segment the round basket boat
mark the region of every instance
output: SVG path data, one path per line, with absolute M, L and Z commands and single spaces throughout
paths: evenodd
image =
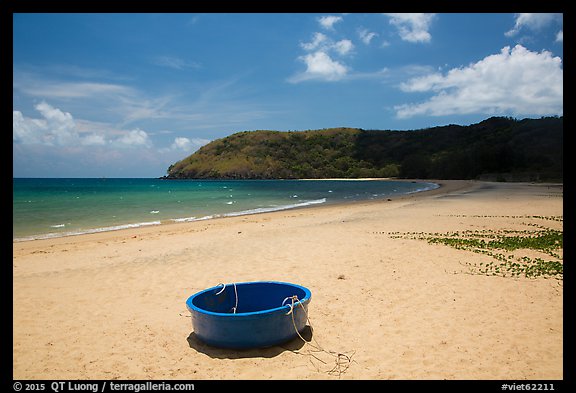
M 295 284 L 272 281 L 250 282 L 223 284 L 198 292 L 187 299 L 186 304 L 191 316 L 194 333 L 202 341 L 211 346 L 229 348 L 259 348 L 273 346 L 294 339 L 306 326 L 308 305 L 311 299 L 311 292 L 307 288 Z

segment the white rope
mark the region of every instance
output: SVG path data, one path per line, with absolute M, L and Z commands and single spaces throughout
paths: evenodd
M 297 294 L 284 299 L 282 306 L 284 306 L 287 300 L 291 300 L 291 304 L 287 304 L 291 309 L 284 315 L 291 315 L 293 326 L 297 334 L 302 341 L 312 347 L 319 352 L 323 352 L 335 358 L 335 366 L 330 370 L 326 372 L 329 374 L 336 374 L 339 376 L 349 368 L 354 353 L 349 356 L 343 353 L 339 353 L 332 351 L 328 351 L 322 348 L 314 337 L 313 334 L 313 328 L 307 312 L 302 302 L 298 299 Z M 312 338 L 315 344 L 305 340 L 298 330 L 295 321 L 294 312 L 294 307 L 295 303 L 299 303 L 306 317 L 306 320 L 312 333 Z M 325 364 L 325 362 L 309 352 L 310 355 Z
M 233 284 L 235 295 L 235 306 L 233 307 L 232 308 L 233 313 L 235 314 L 238 306 L 238 297 L 236 285 L 234 282 Z M 220 283 L 216 286 L 218 286 L 222 285 L 223 287 L 219 292 L 215 293 L 215 295 L 219 295 L 220 294 L 225 290 L 226 286 L 226 284 L 222 283 Z
M 312 347 L 316 352 L 323 352 L 335 358 L 335 365 L 331 370 L 325 371 L 329 374 L 336 374 L 340 377 L 350 366 L 353 354 L 349 356 L 343 353 L 325 350 L 320 346 L 312 334 L 313 345 L 311 341 L 307 341 L 300 333 L 296 325 L 294 314 L 294 306 L 299 303 L 306 317 L 306 321 L 310 327 L 311 332 L 313 333 L 313 328 L 306 309 L 302 301 L 299 300 L 297 295 L 293 295 L 285 298 L 282 303 L 282 306 L 289 306 L 289 311 L 284 315 L 291 315 L 292 323 L 296 333 L 301 340 L 306 344 Z M 238 305 L 238 295 L 236 285 L 237 284 L 233 283 L 235 296 L 235 305 L 231 310 L 235 315 Z M 227 284 L 221 283 L 216 286 L 222 286 L 222 289 L 218 291 L 215 295 L 219 295 L 224 292 Z M 321 362 L 325 364 L 327 363 L 313 354 L 309 350 L 309 355 Z M 286 304 L 289 300 L 290 304 Z
M 221 285 L 223 287 L 222 290 L 221 290 L 214 295 L 218 295 L 220 294 L 225 290 L 226 286 L 226 284 L 222 283 L 220 283 L 216 286 L 220 286 Z
M 291 304 L 287 305 L 290 307 L 290 311 L 289 311 L 284 315 L 289 315 L 293 312 L 294 304 L 295 303 L 294 300 L 299 301 L 296 295 L 292 296 L 290 296 L 285 298 L 282 303 L 282 306 L 285 306 L 286 301 L 291 300 Z

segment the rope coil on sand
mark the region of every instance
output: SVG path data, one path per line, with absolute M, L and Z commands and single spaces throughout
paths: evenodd
M 308 341 L 301 335 L 296 326 L 294 314 L 294 307 L 297 302 L 301 307 L 305 314 L 307 323 L 310 327 L 311 332 L 313 332 L 313 328 L 307 312 L 302 302 L 299 300 L 297 294 L 284 299 L 282 306 L 285 306 L 286 301 L 291 300 L 289 305 L 290 309 L 285 315 L 291 315 L 292 322 L 295 330 L 299 338 L 306 344 L 312 347 L 317 352 L 322 352 L 334 357 L 335 364 L 334 367 L 326 372 L 331 375 L 338 375 L 339 378 L 350 366 L 354 352 L 350 356 L 343 353 L 325 350 L 318 343 L 316 339 L 312 336 L 312 340 L 314 340 L 315 345 L 310 341 Z M 326 362 L 309 352 L 308 354 L 326 365 Z M 300 353 L 295 351 L 293 352 Z
M 318 343 L 312 335 L 313 345 L 311 341 L 307 341 L 300 333 L 296 325 L 294 314 L 294 309 L 295 305 L 300 305 L 306 317 L 306 321 L 310 328 L 311 332 L 313 332 L 313 328 L 306 309 L 301 301 L 299 300 L 297 295 L 293 295 L 285 298 L 282 303 L 282 307 L 287 306 L 289 307 L 289 311 L 285 314 L 286 316 L 291 315 L 292 323 L 296 333 L 301 340 L 307 345 L 311 346 L 316 352 L 321 352 L 329 355 L 334 358 L 335 363 L 334 367 L 326 372 L 331 375 L 338 375 L 339 378 L 350 366 L 354 352 L 350 356 L 343 353 L 325 350 Z M 238 305 L 238 295 L 235 282 L 233 283 L 235 296 L 235 306 L 231 308 L 235 315 Z M 222 289 L 214 294 L 217 296 L 224 292 L 227 284 L 221 283 L 216 286 L 222 286 Z M 326 365 L 327 363 L 309 351 L 308 354 Z M 299 353 L 296 350 L 292 352 Z M 286 304 L 288 300 L 290 303 Z M 316 367 L 319 372 L 318 367 Z

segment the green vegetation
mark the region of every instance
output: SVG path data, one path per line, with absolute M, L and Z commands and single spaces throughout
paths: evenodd
M 532 224 L 527 224 L 539 229 L 526 231 L 510 230 L 489 231 L 483 230 L 442 233 L 390 233 L 391 237 L 424 240 L 431 244 L 443 244 L 454 248 L 483 254 L 491 257 L 496 261 L 476 263 L 464 262 L 470 273 L 507 277 L 523 276 L 530 278 L 541 277 L 563 279 L 563 232 Z M 558 217 L 549 217 L 531 216 L 535 218 L 547 219 L 558 221 Z M 520 250 L 524 254 L 532 254 L 518 256 L 511 253 Z M 541 256 L 545 256 L 549 260 L 544 260 Z
M 263 131 L 240 132 L 211 142 L 188 157 L 170 166 L 166 178 L 270 179 L 283 178 L 335 178 L 386 177 L 452 179 L 468 179 L 483 178 L 495 180 L 561 181 L 563 177 L 562 153 L 563 139 L 563 117 L 546 117 L 539 119 L 516 120 L 511 118 L 494 117 L 470 126 L 451 125 L 411 131 L 365 130 L 354 128 L 338 128 L 297 132 Z

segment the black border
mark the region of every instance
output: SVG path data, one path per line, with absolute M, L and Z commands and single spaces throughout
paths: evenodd
M 198 2 L 190 0 L 165 0 L 157 2 L 130 0 L 79 0 L 73 1 L 51 0 L 0 0 L 0 32 L 2 39 L 2 57 L 0 73 L 3 77 L 3 91 L 8 95 L 11 72 L 7 69 L 12 63 L 12 45 L 8 45 L 8 37 L 13 38 L 13 13 L 130 12 L 146 13 L 153 12 L 299 12 L 314 13 L 408 11 L 455 12 L 515 12 L 520 11 L 561 12 L 565 14 L 563 29 L 570 49 L 574 32 L 571 25 L 575 15 L 568 11 L 567 2 L 549 1 L 536 4 L 513 1 L 486 2 L 444 1 L 421 3 L 369 1 L 355 2 L 338 0 L 313 4 L 309 2 L 263 2 L 259 3 L 231 2 L 227 4 L 212 2 Z M 204 391 L 225 388 L 244 388 L 268 390 L 272 388 L 318 388 L 331 387 L 357 389 L 389 388 L 395 391 L 410 389 L 438 389 L 461 392 L 465 389 L 476 389 L 487 392 L 502 391 L 502 384 L 514 385 L 517 390 L 527 390 L 519 388 L 525 384 L 540 384 L 554 387 L 554 391 L 564 391 L 575 386 L 576 359 L 575 354 L 576 343 L 574 337 L 576 330 L 574 323 L 574 276 L 576 257 L 574 250 L 576 235 L 574 229 L 575 215 L 573 207 L 576 197 L 573 180 L 568 172 L 564 171 L 564 235 L 566 242 L 564 250 L 564 328 L 564 380 L 527 381 L 521 380 L 394 380 L 370 381 L 327 379 L 314 381 L 276 380 L 272 381 L 232 380 L 215 381 L 159 380 L 153 382 L 164 382 L 173 386 L 179 383 L 194 383 L 195 391 Z M 9 391 L 16 391 L 17 383 L 45 384 L 47 393 L 51 391 L 50 385 L 54 380 L 36 380 L 32 381 L 14 380 L 12 371 L 8 367 L 8 359 L 13 360 L 13 335 L 9 340 L 4 340 L 2 346 L 4 354 L 11 353 L 2 364 L 2 385 Z M 569 111 L 564 112 L 568 132 L 563 134 L 571 141 L 575 132 Z M 563 67 L 572 68 L 572 54 L 571 50 L 564 52 Z M 7 282 L 12 272 L 8 261 L 4 260 L 4 278 Z M 71 380 L 70 382 L 98 383 L 99 388 L 104 385 L 105 380 Z M 147 382 L 146 380 L 117 380 L 116 382 L 139 384 Z M 564 143 L 564 157 L 571 153 Z M 12 301 L 7 312 L 12 316 L 13 306 Z M 565 82 L 567 88 L 574 85 Z M 7 287 L 12 288 L 11 280 Z M 564 92 L 570 93 L 570 88 Z M 575 145 L 569 142 L 570 147 Z

